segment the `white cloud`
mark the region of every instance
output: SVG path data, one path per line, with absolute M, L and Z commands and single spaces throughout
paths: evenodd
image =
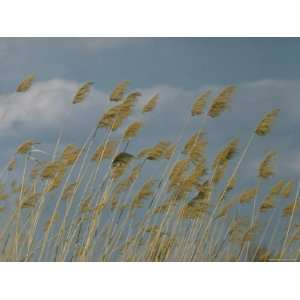
M 84 103 L 72 105 L 72 97 L 81 83 L 59 79 L 55 79 L 36 83 L 27 93 L 13 93 L 0 96 L 0 117 L 2 116 L 0 131 L 1 140 L 10 140 L 1 148 L 9 148 L 13 147 L 23 140 L 29 138 L 39 138 L 45 144 L 53 143 L 61 126 L 65 126 L 65 137 L 68 142 L 79 142 L 86 137 L 108 105 L 112 105 L 108 100 L 108 94 L 94 86 L 88 98 Z M 261 157 L 269 149 L 278 149 L 285 173 L 290 172 L 300 175 L 300 170 L 296 156 L 300 147 L 298 136 L 300 105 L 300 81 L 286 81 L 265 80 L 257 82 L 241 84 L 234 99 L 231 110 L 215 120 L 209 120 L 206 126 L 210 145 L 209 155 L 212 156 L 228 139 L 236 136 L 241 138 L 241 142 L 244 143 L 263 114 L 275 107 L 281 108 L 281 114 L 272 131 L 271 135 L 264 138 L 257 138 L 254 145 L 249 152 L 249 159 L 253 161 Z M 157 109 L 146 116 L 146 124 L 143 135 L 139 139 L 139 143 L 147 146 L 161 138 L 174 139 L 180 130 L 196 95 L 208 87 L 200 87 L 196 90 L 186 90 L 181 88 L 162 85 L 140 90 L 144 94 L 140 102 L 144 102 L 156 93 L 160 93 L 161 98 Z M 199 128 L 201 121 L 195 117 L 186 133 L 191 134 L 192 129 Z M 219 90 L 216 85 L 213 90 Z M 140 117 L 140 115 L 136 115 L 131 118 Z

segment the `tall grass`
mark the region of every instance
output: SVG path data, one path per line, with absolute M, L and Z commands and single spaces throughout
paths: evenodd
M 210 90 L 198 96 L 191 105 L 191 109 L 183 127 L 174 141 L 162 139 L 157 131 L 157 145 L 149 145 L 135 153 L 130 152 L 136 137 L 143 134 L 143 128 L 159 104 L 159 94 L 153 95 L 145 105 L 140 105 L 141 92 L 128 90 L 130 81 L 123 81 L 116 86 L 107 100 L 109 106 L 99 119 L 82 145 L 68 145 L 59 152 L 63 128 L 51 155 L 47 157 L 42 145 L 43 141 L 27 140 L 17 147 L 13 157 L 1 172 L 0 200 L 2 204 L 0 210 L 4 225 L 0 231 L 0 261 L 259 261 L 298 260 L 300 252 L 297 242 L 300 238 L 300 226 L 296 223 L 300 186 L 294 191 L 292 181 L 280 180 L 274 186 L 270 186 L 270 179 L 275 173 L 276 152 L 267 152 L 257 168 L 257 185 L 241 190 L 237 189 L 237 182 L 243 180 L 243 167 L 249 150 L 257 143 L 263 143 L 263 136 L 270 134 L 273 122 L 278 118 L 279 110 L 274 109 L 264 115 L 258 124 L 253 124 L 253 129 L 245 145 L 241 145 L 238 138 L 232 139 L 217 152 L 211 163 L 208 158 L 209 145 L 206 136 L 206 125 L 227 111 L 234 97 L 236 86 L 225 86 L 215 98 Z M 75 91 L 69 105 L 84 105 L 94 84 L 88 81 Z M 34 83 L 34 75 L 25 78 L 16 89 L 17 93 L 26 93 Z M 185 135 L 193 117 L 203 120 L 190 138 Z M 158 175 L 150 171 L 152 163 L 158 165 L 161 171 Z M 17 172 L 16 167 L 23 165 L 22 172 Z M 18 178 L 10 181 L 13 173 Z M 266 188 L 270 191 L 265 196 L 263 192 Z M 142 138 L 147 142 L 147 135 Z

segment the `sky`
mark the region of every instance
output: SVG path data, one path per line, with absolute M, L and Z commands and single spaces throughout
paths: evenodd
M 232 107 L 218 119 L 207 122 L 206 126 L 210 149 L 208 155 L 212 155 L 232 137 L 239 137 L 243 145 L 264 113 L 278 107 L 281 111 L 279 119 L 274 126 L 271 135 L 262 139 L 258 137 L 249 153 L 249 158 L 243 168 L 255 176 L 255 167 L 268 149 L 278 150 L 280 159 L 278 163 L 279 173 L 292 178 L 300 177 L 300 144 L 298 136 L 300 105 L 300 38 L 294 38 L 0 38 L 0 111 L 1 121 L 0 134 L 1 144 L 0 161 L 3 166 L 18 145 L 27 138 L 36 138 L 42 142 L 41 148 L 53 146 L 57 139 L 60 128 L 64 128 L 64 143 L 81 144 L 98 119 L 109 104 L 108 95 L 115 85 L 122 80 L 130 80 L 130 90 L 139 90 L 143 94 L 141 101 L 143 103 L 156 93 L 160 93 L 160 103 L 155 113 L 146 118 L 147 127 L 137 141 L 137 147 L 151 146 L 160 138 L 175 139 L 189 114 L 190 108 L 197 95 L 210 88 L 216 95 L 225 85 L 232 84 L 237 85 L 237 92 L 233 100 Z M 88 80 L 94 81 L 94 85 L 87 101 L 81 105 L 71 105 L 73 95 L 83 82 Z M 35 74 L 37 80 L 27 93 L 21 94 L 15 92 L 16 86 L 27 74 Z M 191 133 L 202 124 L 200 119 L 193 119 L 185 134 Z M 139 117 L 135 114 L 132 119 Z

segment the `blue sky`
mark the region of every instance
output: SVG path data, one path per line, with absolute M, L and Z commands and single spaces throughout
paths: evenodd
M 298 79 L 300 75 L 299 63 L 300 39 L 296 38 L 99 38 L 26 38 L 1 38 L 0 43 L 1 67 L 2 71 L 1 82 L 1 90 L 7 90 L 13 88 L 19 78 L 28 73 L 35 72 L 40 80 L 47 80 L 55 78 L 64 78 L 80 82 L 90 77 L 98 84 L 99 88 L 110 89 L 116 81 L 130 78 L 138 87 L 147 87 L 159 84 L 165 84 L 177 86 L 184 88 L 197 88 L 201 85 L 210 84 L 217 84 L 240 83 L 265 79 Z
M 216 94 L 225 84 L 236 84 L 238 89 L 230 112 L 226 113 L 216 120 L 207 124 L 208 138 L 210 142 L 210 156 L 231 137 L 239 136 L 244 143 L 257 122 L 265 112 L 277 107 L 282 109 L 279 121 L 275 125 L 271 136 L 258 143 L 250 154 L 249 164 L 252 168 L 269 148 L 275 148 L 283 158 L 280 160 L 282 172 L 290 176 L 298 175 L 300 160 L 298 135 L 300 106 L 300 39 L 296 38 L 26 38 L 0 38 L 0 91 L 0 113 L 4 116 L 0 130 L 0 137 L 2 141 L 0 159 L 3 165 L 19 143 L 28 138 L 39 138 L 46 147 L 55 143 L 60 127 L 65 126 L 65 143 L 81 143 L 109 103 L 107 97 L 112 88 L 121 80 L 131 80 L 131 90 L 139 89 L 143 94 L 142 103 L 158 91 L 161 96 L 160 106 L 149 122 L 149 126 L 144 135 L 137 142 L 137 146 L 148 146 L 159 138 L 175 138 L 184 121 L 195 98 L 201 92 L 211 87 Z M 86 80 L 93 80 L 95 84 L 87 102 L 72 109 L 70 103 L 77 88 Z M 37 79 L 33 87 L 28 93 L 21 95 L 15 93 L 15 87 L 25 75 L 35 73 Z M 199 121 L 194 119 L 187 133 L 199 127 Z

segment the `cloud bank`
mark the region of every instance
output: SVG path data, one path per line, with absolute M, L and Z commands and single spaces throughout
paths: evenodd
M 107 107 L 112 104 L 108 102 L 108 92 L 102 90 L 96 84 L 84 103 L 72 105 L 72 98 L 81 83 L 62 79 L 52 79 L 52 80 L 36 82 L 27 93 L 12 93 L 0 95 L 0 112 L 1 124 L 0 128 L 1 150 L 0 158 L 2 163 L 6 161 L 15 147 L 28 137 L 38 139 L 45 145 L 54 145 L 58 136 L 60 129 L 64 127 L 64 142 L 78 144 L 82 143 Z M 276 149 L 280 155 L 279 166 L 282 173 L 292 176 L 300 174 L 299 161 L 300 163 L 298 131 L 300 127 L 300 102 L 300 80 L 290 81 L 264 80 L 239 85 L 229 112 L 225 112 L 221 117 L 214 120 L 208 120 L 205 126 L 209 143 L 209 156 L 212 158 L 216 151 L 227 142 L 230 138 L 239 137 L 242 144 L 246 143 L 247 139 L 264 113 L 276 107 L 281 109 L 280 116 L 270 135 L 264 138 L 257 138 L 254 145 L 250 150 L 248 162 L 244 167 L 253 172 L 259 160 L 268 149 Z M 156 110 L 149 114 L 145 115 L 145 127 L 138 138 L 135 150 L 139 147 L 144 147 L 155 144 L 161 137 L 175 141 L 185 122 L 189 117 L 190 108 L 196 96 L 210 87 L 216 93 L 220 90 L 221 86 L 199 86 L 199 89 L 190 90 L 164 85 L 143 89 L 139 89 L 142 93 L 141 104 L 146 102 L 152 95 L 158 92 L 160 96 L 160 101 Z M 200 118 L 193 118 L 186 131 L 186 137 L 202 125 Z M 141 114 L 137 111 L 130 120 L 141 118 Z

